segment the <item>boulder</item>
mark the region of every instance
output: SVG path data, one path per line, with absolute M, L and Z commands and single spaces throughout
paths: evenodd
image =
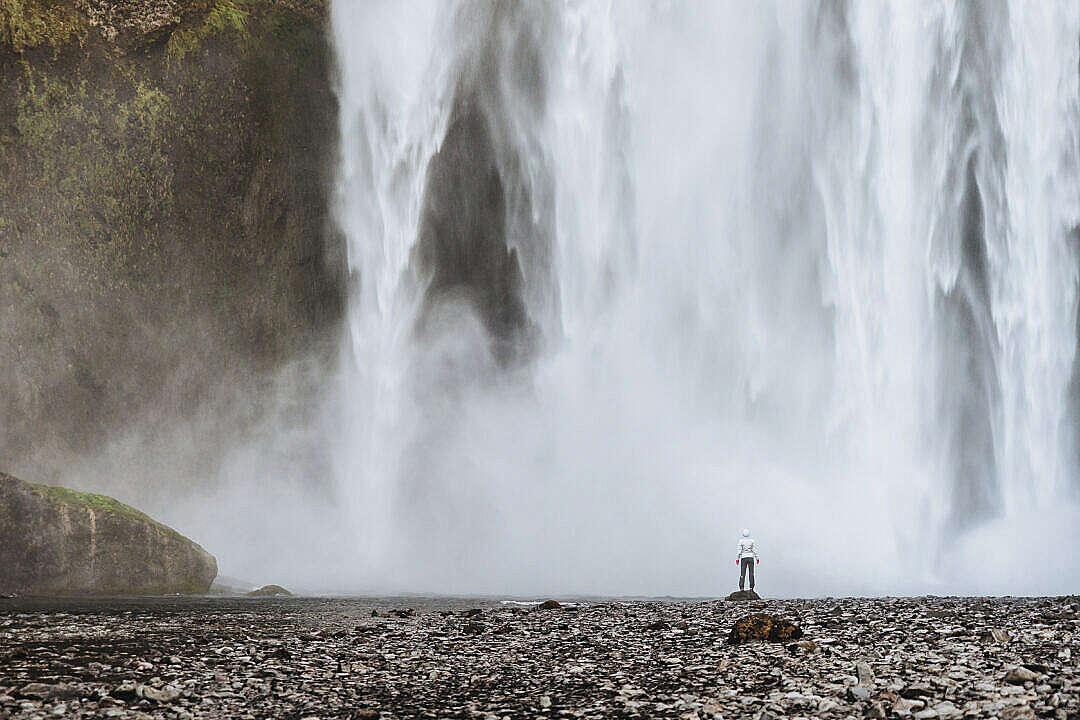
M 217 574 L 216 560 L 199 545 L 140 512 L 109 497 L 28 483 L 0 472 L 0 592 L 23 595 L 138 594 L 205 593 Z
M 787 620 L 769 614 L 759 613 L 747 616 L 737 621 L 732 629 L 728 639 L 729 644 L 741 644 L 753 641 L 788 642 L 802 638 L 803 632 L 799 627 Z
M 259 588 L 246 593 L 248 596 L 257 597 L 290 597 L 293 593 L 278 585 L 271 584 Z
M 727 596 L 726 600 L 731 601 L 748 601 L 759 600 L 762 598 L 753 590 L 742 590 L 733 592 Z

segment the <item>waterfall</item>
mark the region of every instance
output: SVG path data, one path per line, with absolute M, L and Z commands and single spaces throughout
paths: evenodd
M 762 582 L 777 594 L 1063 591 L 1080 581 L 1080 563 L 1064 550 L 1077 542 L 1080 405 L 1077 298 L 1080 222 L 1080 11 L 1074 3 L 822 2 L 818 4 L 572 0 L 562 2 L 335 0 L 331 16 L 338 61 L 341 143 L 335 216 L 347 241 L 351 280 L 348 333 L 335 410 L 335 479 L 359 558 L 343 580 L 357 588 L 467 592 L 718 593 L 728 588 L 737 528 L 751 527 L 763 549 Z

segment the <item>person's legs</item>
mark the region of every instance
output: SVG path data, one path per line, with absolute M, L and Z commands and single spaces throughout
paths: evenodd
M 750 590 L 753 591 L 755 586 L 755 577 L 754 573 L 755 569 L 755 559 L 751 557 L 746 559 L 746 562 L 748 562 L 749 568 L 749 576 Z
M 740 562 L 740 572 L 739 589 L 741 592 L 744 588 L 746 571 L 747 567 L 746 559 L 744 557 Z

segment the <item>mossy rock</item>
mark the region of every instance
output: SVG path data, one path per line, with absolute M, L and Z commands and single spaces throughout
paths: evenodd
M 199 545 L 135 509 L 106 496 L 28 483 L 0 472 L 0 593 L 24 595 L 63 595 L 96 594 L 100 595 L 205 593 L 218 573 L 216 560 Z
M 161 453 L 162 437 L 190 429 L 193 439 L 166 474 L 127 463 L 130 481 L 154 489 L 212 478 L 237 436 L 261 426 L 263 414 L 277 411 L 279 396 L 260 389 L 301 365 L 320 378 L 337 362 L 348 275 L 344 241 L 331 219 L 332 176 L 336 155 L 337 107 L 332 85 L 332 58 L 325 0 L 0 0 L 0 307 L 4 307 L 0 344 L 9 350 L 0 366 L 0 455 L 7 469 L 54 484 L 118 436 L 140 456 Z M 308 409 L 319 402 L 314 393 L 304 393 Z

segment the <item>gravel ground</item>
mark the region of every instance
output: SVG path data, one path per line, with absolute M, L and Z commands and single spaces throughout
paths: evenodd
M 1080 597 L 1059 598 L 953 598 L 780 600 L 740 603 L 710 600 L 586 601 L 553 610 L 489 600 L 417 598 L 172 598 L 52 601 L 0 600 L 0 718 L 103 717 L 461 718 L 654 717 L 706 718 L 841 717 L 962 718 L 1080 718 Z M 798 643 L 726 644 L 734 621 L 752 612 L 769 612 L 797 623 L 806 634 Z

